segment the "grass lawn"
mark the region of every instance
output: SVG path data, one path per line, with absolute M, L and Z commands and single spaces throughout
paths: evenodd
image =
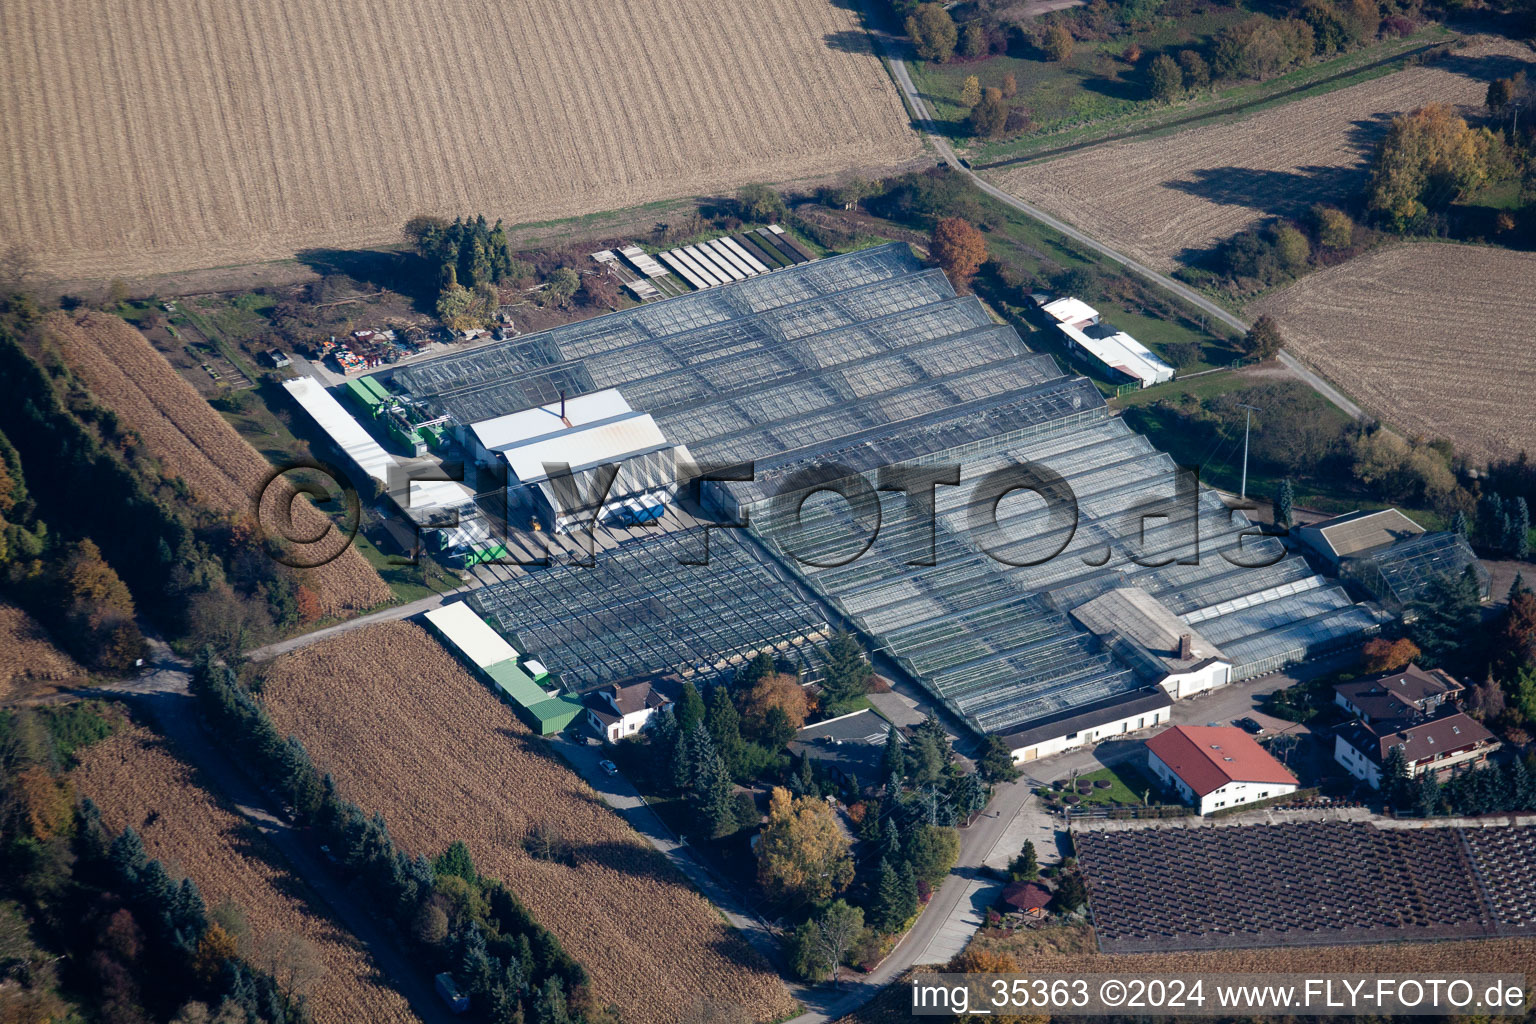
M 1225 84 L 1168 105 L 1146 100 L 1141 68 L 1157 53 L 1202 46 L 1223 28 L 1250 16 L 1243 8 L 1226 8 L 1164 23 L 1125 39 L 1079 43 L 1068 60 L 1055 64 L 1030 55 L 1000 55 L 974 61 L 955 61 L 943 66 L 919 61 L 910 68 L 915 85 L 930 105 L 940 129 L 962 139 L 967 157 L 977 168 L 1124 133 L 1173 130 L 1192 120 L 1250 115 L 1267 105 L 1324 93 L 1393 72 L 1410 52 L 1455 38 L 1455 34 L 1433 23 L 1408 38 L 1382 40 L 1353 52 L 1318 61 L 1268 80 Z M 1020 91 L 1010 103 L 1030 110 L 1034 122 L 1030 130 L 1015 138 L 995 141 L 963 140 L 966 110 L 958 100 L 966 78 L 975 74 L 984 87 L 997 85 L 1011 72 Z M 1133 40 L 1143 48 L 1142 64 L 1133 68 L 1123 57 Z
M 1083 795 L 1080 806 L 1085 805 L 1141 804 L 1145 792 L 1150 789 L 1156 792 L 1154 785 L 1143 773 L 1128 764 L 1117 767 L 1106 767 L 1093 772 L 1077 776 L 1078 784 L 1105 781 L 1112 783 L 1107 789 L 1095 786 L 1090 793 Z

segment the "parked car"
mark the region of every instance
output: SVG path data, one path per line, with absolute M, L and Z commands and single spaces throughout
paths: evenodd
M 1234 720 L 1233 724 L 1241 728 L 1245 731 L 1256 736 L 1264 733 L 1264 727 L 1256 720 L 1251 717 L 1245 717 Z
M 614 775 L 618 774 L 618 768 L 614 762 L 605 759 L 600 761 L 599 765 L 606 774 L 610 775 Z

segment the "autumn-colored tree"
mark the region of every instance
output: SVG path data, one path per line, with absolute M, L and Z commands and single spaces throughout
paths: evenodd
M 1397 672 L 1416 661 L 1421 655 L 1419 648 L 1411 640 L 1404 638 L 1393 641 L 1382 638 L 1374 638 L 1363 645 L 1361 666 L 1364 671 L 1371 674 Z
M 956 289 L 963 292 L 968 289 L 971 281 L 988 256 L 985 240 L 975 226 L 961 218 L 945 218 L 938 222 L 932 234 L 930 251 L 934 259 L 945 272 Z
M 1275 321 L 1267 315 L 1262 315 L 1253 324 L 1242 343 L 1242 351 L 1245 356 L 1262 361 L 1274 358 L 1284 346 L 1284 340 Z
M 1005 127 L 1009 110 L 1002 100 L 999 90 L 988 87 L 983 97 L 972 109 L 966 123 L 967 130 L 972 136 L 980 138 L 992 138 L 1001 135 Z
M 1536 664 L 1536 595 L 1526 589 L 1511 594 L 1507 606 L 1496 627 L 1492 643 L 1494 668 L 1501 678 L 1510 679 L 1524 665 Z
M 1018 89 L 1015 75 L 1011 72 L 1004 75 L 1000 88 L 1001 94 L 1005 99 L 1014 97 L 1017 93 Z
M 960 104 L 967 109 L 974 107 L 981 99 L 981 90 L 979 79 L 976 75 L 969 75 L 965 81 L 960 96 Z
M 72 785 L 66 780 L 55 780 L 52 774 L 43 768 L 34 767 L 22 771 L 17 775 L 14 785 L 22 816 L 32 837 L 41 841 L 67 834 L 73 824 L 75 801 Z
M 958 29 L 950 14 L 938 3 L 921 3 L 906 20 L 905 27 L 919 57 L 939 63 L 948 61 L 954 54 L 958 41 Z
M 1321 247 L 1335 250 L 1347 248 L 1353 243 L 1354 223 L 1348 214 L 1336 208 L 1318 204 L 1311 209 L 1312 217 Z
M 1018 961 L 1011 955 L 1005 952 L 968 948 L 949 960 L 947 970 L 951 973 L 1007 974 L 1019 973 L 1020 969 Z
M 114 570 L 104 559 L 97 545 L 88 538 L 78 543 L 63 567 L 62 578 L 68 590 L 68 599 L 74 602 L 105 605 L 115 608 L 131 616 L 134 610 L 134 602 L 128 589 Z
M 844 835 L 830 806 L 817 797 L 793 798 L 786 788 L 776 787 L 771 791 L 767 825 L 763 827 L 758 848 L 758 879 L 765 889 L 777 897 L 802 899 L 814 902 L 825 901 L 843 890 L 853 878 L 853 865 L 848 838 Z
M 210 984 L 220 977 L 224 963 L 238 954 L 237 939 L 217 923 L 210 923 L 199 942 L 193 963 L 194 970 L 199 979 Z
M 1209 65 L 1199 52 L 1191 49 L 1187 49 L 1179 52 L 1177 59 L 1183 75 L 1185 87 L 1193 91 L 1203 89 L 1209 86 L 1211 81 L 1211 74 Z
M 1067 60 L 1072 54 L 1074 47 L 1074 39 L 1071 32 L 1066 26 L 1059 24 L 1053 24 L 1046 31 L 1041 42 L 1041 48 L 1048 60 L 1054 62 L 1061 62 Z
M 298 584 L 295 589 L 295 598 L 298 616 L 301 623 L 307 625 L 311 624 L 318 620 L 323 614 L 323 607 L 317 594 L 304 584 Z
M 765 730 L 770 712 L 774 709 L 780 710 L 788 720 L 789 725 L 796 730 L 803 726 L 809 712 L 809 702 L 806 692 L 794 676 L 775 672 L 759 678 L 744 694 L 741 707 L 741 724 L 749 733 L 760 734 Z
M 1486 129 L 1473 129 L 1446 104 L 1431 104 L 1394 119 L 1373 160 L 1368 187 L 1368 209 L 1397 230 L 1408 230 L 1430 211 L 1440 209 L 1487 184 L 1505 165 L 1500 142 Z

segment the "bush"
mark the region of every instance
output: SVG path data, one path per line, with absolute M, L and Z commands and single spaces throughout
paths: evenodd
M 1058 23 L 1050 26 L 1045 32 L 1041 42 L 1040 47 L 1047 59 L 1052 62 L 1061 62 L 1070 58 L 1074 48 L 1074 39 L 1070 30 L 1065 26 Z

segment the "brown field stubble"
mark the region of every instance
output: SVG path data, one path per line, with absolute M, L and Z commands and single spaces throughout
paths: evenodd
M 849 5 L 822 0 L 761 0 L 711 5 L 693 0 L 441 0 L 282 0 L 256 5 L 209 0 L 23 0 L 0 5 L 0 198 L 0 238 L 29 245 L 46 270 L 65 277 L 125 275 L 251 262 L 317 247 L 355 247 L 395 240 L 409 215 L 481 213 L 513 223 L 539 221 L 734 188 L 750 181 L 778 181 L 902 163 L 921 151 L 897 95 Z
M 88 682 L 86 672 L 68 656 L 54 647 L 46 632 L 26 612 L 12 605 L 0 603 L 0 700 L 22 695 L 23 691 L 37 689 L 36 685 L 70 682 Z
M 168 472 L 184 480 L 204 507 L 234 516 L 251 514 L 256 495 L 263 495 L 262 523 L 276 535 L 317 536 L 326 523 L 319 511 L 302 499 L 291 503 L 298 522 L 286 527 L 282 486 L 261 490 L 273 469 L 170 365 L 140 332 L 116 316 L 89 312 L 75 316 L 55 312 L 46 321 L 47 336 L 61 347 L 67 361 L 100 400 L 114 410 L 126 425 L 140 434 L 151 453 Z M 357 550 L 350 548 L 320 567 L 301 571 L 301 577 L 315 589 L 325 613 L 337 615 L 370 607 L 392 599 L 393 594 Z
M 437 856 L 453 839 L 465 839 L 481 871 L 504 882 L 588 969 L 599 1000 L 617 1004 L 627 1024 L 661 1024 L 679 1019 L 699 1000 L 730 1002 L 758 1020 L 782 1018 L 795 1005 L 779 980 L 716 910 L 501 703 L 420 627 L 408 622 L 373 625 L 277 659 L 268 667 L 261 697 L 281 733 L 298 735 L 322 769 L 334 773 L 344 794 L 369 812 L 382 812 L 393 834 L 412 855 Z M 575 866 L 531 858 L 524 850 L 523 838 L 534 824 L 557 832 L 574 848 Z
M 305 939 L 322 971 L 308 991 L 308 1003 L 317 1024 L 409 1024 L 418 1020 L 402 996 L 387 986 L 369 953 L 333 919 L 317 910 L 308 891 L 252 825 L 231 813 L 199 784 L 195 771 L 169 751 L 161 738 L 140 727 L 132 727 L 81 752 L 82 762 L 72 775 L 81 793 L 99 804 L 105 823 L 115 831 L 130 825 L 141 834 L 148 856 L 161 860 L 174 877 L 192 877 L 210 910 L 230 901 L 240 907 L 250 932 L 240 951 L 259 966 L 291 936 Z
M 1410 68 L 1346 88 L 1285 103 L 1232 123 L 1199 125 L 1168 136 L 1105 144 L 992 175 L 1001 187 L 1159 271 L 1172 271 L 1186 250 L 1203 250 L 1268 215 L 1298 217 L 1314 203 L 1346 203 L 1363 186 L 1365 163 L 1392 116 L 1434 101 L 1480 109 L 1489 79 L 1510 73 L 1533 56 L 1527 46 L 1484 36 L 1438 63 Z
M 1530 366 L 1530 340 L 1536 336 L 1536 254 L 1443 243 L 1421 243 L 1382 248 L 1310 276 L 1253 304 L 1253 312 L 1271 314 L 1279 323 L 1289 350 L 1336 382 L 1376 416 L 1410 434 L 1448 438 L 1464 453 L 1475 458 L 1536 452 L 1536 412 L 1530 396 L 1536 377 Z

